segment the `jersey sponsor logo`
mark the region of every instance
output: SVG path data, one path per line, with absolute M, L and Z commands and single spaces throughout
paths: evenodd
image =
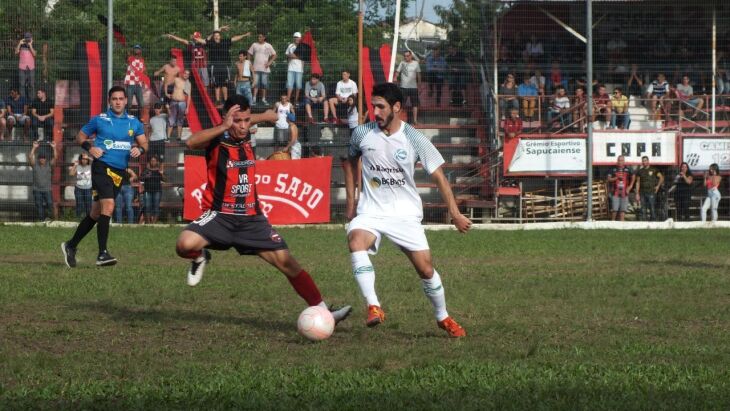
M 270 237 L 273 242 L 280 243 L 282 240 L 281 236 L 273 229 L 271 231 Z
M 405 185 L 405 179 L 401 179 L 382 177 L 373 177 L 369 183 L 372 188 L 377 188 L 381 186 L 387 186 L 400 187 Z
M 394 153 L 394 159 L 399 162 L 402 162 L 406 160 L 408 154 L 406 150 L 404 149 L 397 149 Z
M 252 186 L 249 182 L 248 175 L 244 174 L 238 176 L 238 184 L 232 184 L 230 189 L 230 193 L 232 197 L 244 197 L 250 194 Z
M 388 167 L 377 165 L 370 165 L 369 169 L 372 171 L 391 173 L 403 173 L 405 172 L 403 168 L 399 167 Z
M 216 211 L 208 210 L 207 209 L 200 217 L 194 221 L 192 223 L 197 225 L 202 226 L 206 224 L 216 217 L 217 213 Z
M 107 150 L 123 150 L 127 151 L 131 150 L 132 147 L 130 142 L 115 141 L 110 139 L 107 139 L 102 142 Z M 129 131 L 132 132 L 132 130 Z
M 251 160 L 245 160 L 241 161 L 237 160 L 228 160 L 226 164 L 227 168 L 243 168 L 250 167 L 255 165 L 255 161 Z

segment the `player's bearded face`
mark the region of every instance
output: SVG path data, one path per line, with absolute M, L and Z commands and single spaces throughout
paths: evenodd
M 229 135 L 237 140 L 243 140 L 251 137 L 250 136 L 249 129 L 251 125 L 251 114 L 250 110 L 247 110 L 243 112 L 238 112 L 234 115 L 233 124 L 229 130 Z
M 381 97 L 373 97 L 374 118 L 380 129 L 388 129 L 391 123 L 394 118 L 394 113 L 391 106 L 387 102 L 386 100 Z

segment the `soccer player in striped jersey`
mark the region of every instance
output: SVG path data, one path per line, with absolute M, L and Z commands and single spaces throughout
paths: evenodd
M 283 273 L 297 293 L 310 306 L 319 306 L 327 308 L 314 281 L 291 254 L 285 241 L 271 225 L 261 210 L 255 184 L 255 159 L 250 141 L 250 127 L 260 122 L 275 122 L 278 114 L 271 110 L 258 114 L 251 114 L 248 100 L 240 95 L 233 95 L 225 102 L 224 109 L 226 113 L 223 123 L 215 127 L 194 133 L 187 141 L 189 149 L 206 151 L 207 183 L 203 199 L 204 213 L 184 229 L 178 238 L 176 250 L 180 257 L 192 260 L 187 279 L 188 286 L 196 286 L 202 278 L 204 269 L 212 258 L 208 249 L 225 250 L 233 247 L 242 255 L 257 255 Z M 330 309 L 336 322 L 343 320 L 353 310 L 349 305 L 338 309 Z
M 372 99 L 373 112 L 376 121 L 359 126 L 353 131 L 345 173 L 347 200 L 347 217 L 350 222 L 347 229 L 353 273 L 368 306 L 367 326 L 372 327 L 382 323 L 386 318 L 375 290 L 375 272 L 368 255 L 377 253 L 382 236 L 386 236 L 406 254 L 421 279 L 423 289 L 433 308 L 438 326 L 443 329 L 452 337 L 463 337 L 467 333 L 447 312 L 443 285 L 439 274 L 433 267 L 428 243 L 421 222 L 423 214 L 422 204 L 414 179 L 415 164 L 419 161 L 435 182 L 452 218 L 452 222 L 460 232 L 465 233 L 470 229 L 471 221 L 460 213 L 449 184 L 441 167 L 445 160 L 431 142 L 419 131 L 399 118 L 403 102 L 402 92 L 395 84 L 387 83 L 373 86 Z M 359 159 L 362 160 L 362 191 L 358 201 L 355 195 L 355 182 Z

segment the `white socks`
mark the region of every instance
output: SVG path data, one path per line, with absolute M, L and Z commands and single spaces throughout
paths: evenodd
M 445 294 L 440 276 L 434 269 L 433 277 L 430 279 L 422 279 L 422 284 L 425 295 L 430 301 L 433 307 L 435 318 L 436 316 L 437 321 L 441 321 L 448 317 L 448 314 L 446 309 Z
M 369 258 L 367 251 L 356 251 L 351 254 L 352 271 L 363 295 L 366 300 L 368 305 L 375 305 L 380 306 L 378 298 L 375 292 L 375 275 L 373 266 Z

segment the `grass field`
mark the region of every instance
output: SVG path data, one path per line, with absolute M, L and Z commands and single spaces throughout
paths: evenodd
M 78 269 L 67 269 L 61 259 L 59 243 L 71 235 L 72 229 L 0 226 L 3 243 L 0 257 L 0 409 L 182 409 L 446 409 L 730 409 L 730 259 L 727 230 L 470 232 L 466 237 L 453 232 L 428 232 L 436 265 L 444 279 L 450 313 L 468 330 L 469 337 L 453 341 L 437 328 L 417 278 L 404 257 L 387 242 L 374 260 L 378 289 L 388 320 L 375 330 L 364 327 L 364 308 L 350 271 L 343 230 L 281 229 L 295 256 L 313 274 L 328 302 L 357 306 L 355 313 L 324 343 L 310 343 L 296 334 L 296 317 L 304 307 L 283 276 L 254 257 L 239 257 L 233 252 L 216 252 L 201 284 L 193 289 L 185 285 L 186 262 L 174 256 L 174 242 L 180 228 L 111 228 L 110 249 L 121 262 L 113 268 L 95 269 L 96 236 L 92 233 L 80 247 Z

